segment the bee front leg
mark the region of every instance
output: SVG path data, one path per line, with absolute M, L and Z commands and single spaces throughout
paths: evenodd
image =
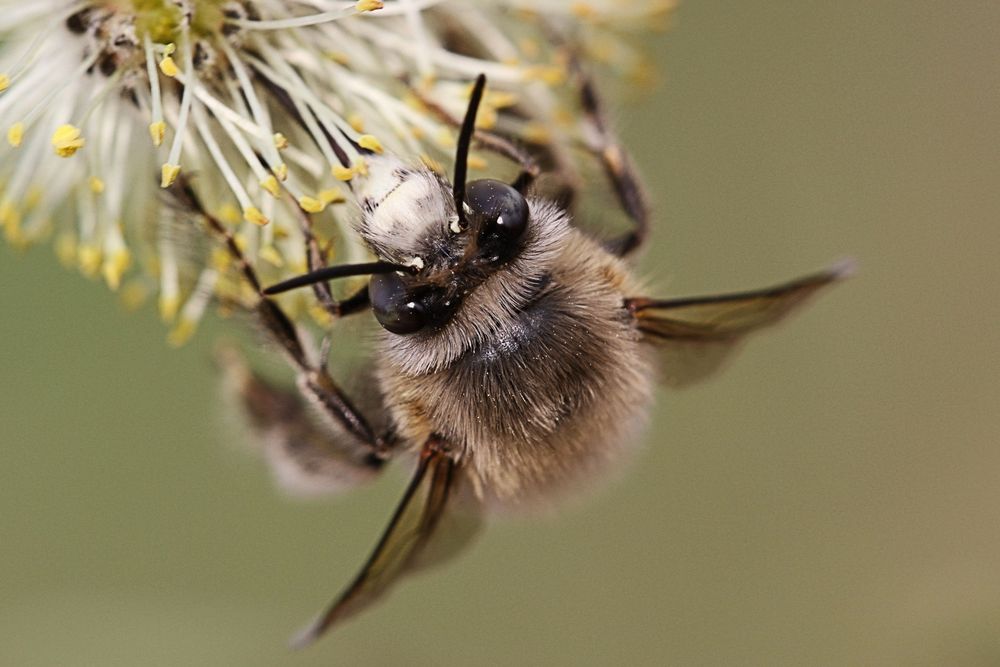
M 300 373 L 298 392 L 292 387 L 282 387 L 253 371 L 235 348 L 225 345 L 217 351 L 216 359 L 222 369 L 227 398 L 248 428 L 251 443 L 270 465 L 275 480 L 279 487 L 297 495 L 313 495 L 343 491 L 372 480 L 382 469 L 385 458 L 371 442 L 362 439 L 336 422 L 328 423 L 317 419 L 303 395 L 315 402 L 323 399 L 328 406 L 332 401 L 326 396 L 331 390 L 318 391 L 310 386 L 313 382 L 323 385 L 323 381 Z M 384 444 L 384 440 L 371 435 L 373 442 Z
M 633 223 L 633 229 L 621 236 L 608 241 L 604 244 L 610 252 L 621 257 L 626 256 L 639 249 L 647 239 L 650 225 L 650 214 L 647 194 L 631 157 L 618 140 L 611 125 L 608 121 L 604 107 L 593 81 L 575 57 L 570 63 L 577 83 L 581 108 L 588 119 L 591 131 L 586 146 L 600 161 L 622 209 Z

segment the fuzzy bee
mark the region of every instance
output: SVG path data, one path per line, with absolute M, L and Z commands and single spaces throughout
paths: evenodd
M 582 100 L 604 142 L 599 152 L 620 200 L 635 223 L 626 236 L 603 244 L 574 227 L 566 209 L 531 194 L 534 170 L 527 168 L 513 184 L 488 179 L 466 182 L 466 164 L 485 78 L 477 79 L 460 132 L 452 184 L 428 168 L 385 154 L 368 154 L 367 173 L 352 184 L 361 212 L 354 226 L 379 261 L 322 268 L 262 290 L 267 296 L 309 284 L 330 311 L 342 316 L 371 310 L 381 327 L 370 378 L 353 397 L 334 381 L 322 360 L 310 363 L 294 326 L 265 295 L 257 313 L 300 368 L 299 391 L 332 419 L 336 437 L 311 423 L 301 399 L 242 368 L 237 374 L 242 399 L 257 427 L 273 436 L 272 461 L 282 478 L 300 482 L 330 481 L 341 486 L 372 478 L 390 458 L 416 455 L 415 474 L 386 530 L 358 576 L 296 642 L 303 645 L 379 598 L 400 576 L 455 550 L 481 513 L 550 503 L 607 471 L 629 450 L 647 414 L 656 379 L 676 387 L 705 376 L 748 334 L 778 321 L 818 290 L 846 274 L 842 266 L 767 289 L 724 295 L 669 299 L 651 298 L 633 276 L 627 258 L 646 238 L 647 216 L 643 194 L 625 156 L 604 123 L 592 88 L 584 83 Z M 339 277 L 371 274 L 368 288 L 341 302 L 334 301 L 326 283 Z

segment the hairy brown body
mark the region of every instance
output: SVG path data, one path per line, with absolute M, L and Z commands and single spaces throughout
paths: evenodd
M 267 436 L 285 481 L 331 479 L 339 487 L 371 476 L 343 474 L 359 467 L 370 473 L 400 451 L 417 454 L 413 477 L 381 538 L 355 579 L 294 642 L 301 646 L 381 598 L 399 577 L 455 553 L 478 529 L 479 507 L 460 515 L 448 511 L 466 479 L 488 507 L 513 507 L 553 500 L 622 458 L 649 409 L 654 369 L 674 388 L 708 377 L 747 334 L 778 322 L 818 290 L 850 274 L 851 262 L 769 288 L 729 294 L 667 299 L 648 297 L 621 259 L 640 246 L 648 231 L 648 207 L 629 160 L 605 124 L 593 86 L 582 77 L 581 104 L 591 117 L 592 149 L 599 157 L 634 228 L 602 246 L 570 227 L 566 209 L 528 195 L 537 171 L 530 156 L 519 160 L 523 170 L 511 184 L 492 179 L 465 180 L 477 109 L 484 92 L 485 76 L 477 77 L 458 139 L 453 183 L 424 167 L 413 167 L 390 155 L 368 155 L 365 174 L 351 183 L 362 214 L 355 227 L 380 261 L 321 268 L 262 290 L 263 297 L 310 284 L 326 310 L 338 317 L 369 307 L 383 329 L 373 364 L 381 400 L 371 420 L 328 374 L 325 352 L 314 365 L 293 324 L 273 301 L 261 300 L 259 316 L 299 370 L 299 391 L 333 422 L 335 435 L 326 449 L 312 427 L 298 423 L 302 410 L 287 409 L 287 396 L 248 372 L 239 373 L 247 407 L 273 404 L 256 423 Z M 367 290 L 335 303 L 325 281 L 358 274 L 372 274 Z M 250 266 L 242 263 L 251 283 L 259 287 Z M 238 246 L 227 236 L 229 251 L 240 258 Z
M 448 355 L 431 368 L 421 362 L 417 349 L 400 349 L 398 336 L 384 335 L 377 358 L 382 394 L 398 434 L 415 449 L 436 433 L 456 452 L 476 488 L 488 501 L 506 506 L 547 500 L 620 459 L 647 411 L 652 385 L 652 365 L 624 299 L 639 291 L 624 263 L 566 224 L 544 204 L 534 203 L 538 220 L 552 221 L 545 238 L 558 237 L 554 247 L 548 248 L 541 266 L 514 262 L 477 289 L 448 328 L 420 342 L 438 347 L 447 339 Z M 489 326 L 483 326 L 477 312 L 489 306 L 494 310 Z M 533 288 L 512 297 L 510 288 L 527 280 Z

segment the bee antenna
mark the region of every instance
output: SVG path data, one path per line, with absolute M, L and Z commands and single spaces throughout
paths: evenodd
M 263 289 L 263 294 L 270 296 L 285 292 L 300 287 L 339 278 L 362 275 L 370 275 L 397 272 L 403 272 L 414 273 L 414 267 L 396 264 L 388 262 L 379 261 L 367 263 L 339 265 L 321 268 L 292 278 Z
M 476 79 L 470 95 L 469 104 L 460 131 L 457 144 L 456 156 L 453 180 L 453 196 L 460 225 L 465 222 L 464 202 L 467 170 L 468 155 L 475 130 L 475 121 L 486 83 L 486 78 L 485 74 L 480 74 Z

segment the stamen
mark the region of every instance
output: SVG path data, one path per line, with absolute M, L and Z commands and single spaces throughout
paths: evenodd
M 294 90 L 286 87 L 292 102 L 308 131 L 328 164 L 339 164 L 339 161 L 313 115 Z M 257 69 L 280 87 L 284 82 L 280 76 L 264 63 L 256 59 L 251 59 Z
M 168 335 L 168 343 L 175 347 L 179 347 L 188 341 L 196 331 L 199 322 L 206 308 L 212 297 L 215 286 L 218 280 L 218 272 L 213 268 L 206 268 L 201 273 L 192 294 L 184 305 L 177 323 L 173 330 Z
M 104 198 L 107 218 L 103 243 L 104 261 L 102 268 L 102 273 L 108 286 L 114 291 L 120 286 L 123 274 L 131 265 L 132 259 L 131 254 L 126 246 L 122 231 L 122 212 L 126 189 L 125 183 L 127 175 L 125 170 L 113 166 L 125 164 L 131 143 L 132 125 L 127 123 L 119 128 L 112 126 L 106 134 L 116 138 L 110 161 L 110 181 Z M 117 114 L 109 114 L 106 118 L 112 123 Z
M 351 140 L 345 145 L 337 142 L 341 150 L 347 154 L 348 161 L 356 161 L 359 155 L 352 142 L 357 142 L 357 136 L 350 124 L 338 113 L 320 99 L 314 92 L 319 86 L 309 84 L 304 81 L 297 70 L 289 66 L 285 59 L 270 45 L 261 43 L 272 64 L 284 73 L 286 82 L 295 90 L 316 114 L 332 137 L 336 137 L 338 133 Z M 288 40 L 287 36 L 282 36 L 281 40 Z
M 159 241 L 160 272 L 160 283 L 159 312 L 162 320 L 168 323 L 173 321 L 180 307 L 179 286 L 179 274 L 175 251 L 172 243 L 164 234 Z
M 44 113 L 50 110 L 50 103 L 58 94 L 64 94 L 68 86 L 77 82 L 85 75 L 87 71 L 97 60 L 100 52 L 95 52 L 89 57 L 67 77 L 60 82 L 52 82 L 49 89 L 30 111 L 21 119 L 22 129 L 29 127 Z
M 237 80 L 249 107 L 253 118 L 263 133 L 275 137 L 275 142 L 262 142 L 267 160 L 271 166 L 272 171 L 283 162 L 277 152 L 279 148 L 277 137 L 273 132 L 268 114 L 257 96 L 253 85 L 239 57 L 229 44 L 223 39 L 222 47 L 236 75 Z
M 230 189 L 236 197 L 243 210 L 244 219 L 258 225 L 266 225 L 268 221 L 261 211 L 253 205 L 249 196 L 226 159 L 221 149 L 208 128 L 203 112 L 200 107 L 195 107 L 193 115 L 195 124 L 200 135 L 211 156 L 219 169 Z
M 345 2 L 341 8 L 306 16 L 269 20 L 233 19 L 229 22 L 244 28 L 258 30 L 275 30 L 310 26 L 338 20 L 361 13 L 377 11 L 383 8 L 383 3 L 379 0 L 360 0 L 356 2 Z
M 193 64 L 193 51 L 190 35 L 186 25 L 184 31 L 184 60 L 186 80 L 184 86 L 181 102 L 179 119 L 175 129 L 175 136 L 166 163 L 161 166 L 161 187 L 166 188 L 172 185 L 180 171 L 180 158 L 183 141 L 195 91 L 198 87 L 197 79 Z
M 150 83 L 151 93 L 151 121 L 149 125 L 149 132 L 154 146 L 159 147 L 162 143 L 165 135 L 166 125 L 163 116 L 160 83 L 151 39 L 147 33 L 144 37 L 144 44 L 147 72 L 147 76 Z
M 427 81 L 433 77 L 433 67 L 429 56 L 431 50 L 430 44 L 420 9 L 414 0 L 400 0 L 406 11 L 406 20 L 413 38 L 412 53 L 422 80 Z

